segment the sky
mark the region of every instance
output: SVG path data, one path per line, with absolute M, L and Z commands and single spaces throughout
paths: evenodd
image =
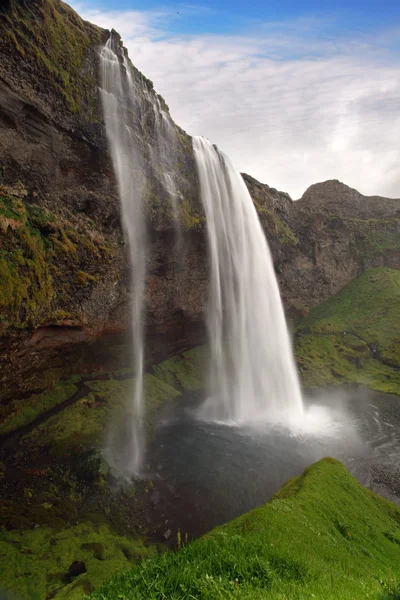
M 365 194 L 400 198 L 400 1 L 387 0 L 221 0 L 213 2 L 204 0 L 192 3 L 122 0 L 73 0 L 70 4 L 82 17 L 107 29 L 114 28 L 120 33 L 132 61 L 154 84 L 155 90 L 164 97 L 176 122 L 191 135 L 204 135 L 230 156 L 238 169 L 271 186 L 287 192 L 297 200 L 311 184 L 330 179 L 338 179 Z

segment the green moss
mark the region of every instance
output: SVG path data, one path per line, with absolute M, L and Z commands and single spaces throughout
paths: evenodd
M 4 16 L 0 23 L 0 31 L 24 60 L 32 62 L 42 75 L 50 84 L 56 93 L 63 97 L 69 109 L 74 112 L 80 112 L 91 94 L 90 82 L 83 72 L 83 61 L 87 48 L 101 42 L 102 38 L 102 30 L 95 26 L 84 22 L 70 7 L 63 3 L 51 0 L 42 0 L 28 5 L 12 0 L 9 10 Z
M 91 283 L 96 283 L 97 279 L 96 277 L 89 274 L 83 271 L 77 271 L 75 280 L 77 285 L 83 286 L 87 286 L 93 284 Z
M 93 380 L 89 381 L 85 378 L 85 384 L 90 392 L 48 419 L 26 435 L 24 439 L 32 448 L 47 448 L 51 456 L 57 457 L 97 448 L 103 447 L 107 429 L 112 421 L 115 429 L 124 431 L 125 425 L 135 418 L 132 401 L 135 382 L 135 378 L 117 379 L 106 379 L 96 380 L 96 374 L 92 374 Z M 158 411 L 163 404 L 180 396 L 182 392 L 204 389 L 208 355 L 206 346 L 200 346 L 176 356 L 153 367 L 152 373 L 145 373 L 143 382 L 145 413 L 144 417 L 148 433 L 152 433 Z M 61 382 L 48 392 L 33 396 L 21 402 L 9 405 L 10 411 L 4 415 L 0 433 L 18 428 L 31 422 L 40 414 L 72 396 L 80 383 L 78 376 Z M 114 373 L 115 377 L 122 376 L 122 372 Z
M 179 205 L 179 218 L 182 225 L 184 229 L 188 231 L 193 230 L 201 230 L 205 223 L 205 218 L 204 214 L 199 211 L 185 198 Z
M 132 401 L 135 379 L 115 380 L 110 379 L 86 382 L 91 392 L 81 399 L 63 409 L 63 411 L 51 417 L 29 434 L 25 440 L 33 447 L 47 447 L 52 456 L 61 456 L 90 449 L 103 447 L 107 429 L 112 421 L 114 427 L 123 429 L 134 417 Z M 180 395 L 180 392 L 151 374 L 145 374 L 144 379 L 145 411 L 145 418 L 147 429 L 151 430 L 158 410 L 161 404 Z M 46 396 L 44 402 L 50 402 L 50 398 Z
M 72 527 L 66 527 L 59 531 L 45 527 L 41 527 L 33 530 L 0 532 L 0 561 L 2 565 L 0 572 L 0 588 L 14 594 L 22 600 L 44 600 L 50 597 L 58 599 L 79 599 L 84 594 L 95 590 L 116 571 L 130 566 L 141 559 L 154 556 L 154 547 L 146 547 L 141 539 L 135 539 L 118 535 L 107 525 L 95 525 L 91 523 L 85 523 Z M 74 578 L 69 573 L 69 567 L 76 561 L 84 563 L 86 572 Z
M 180 355 L 174 356 L 158 365 L 153 368 L 154 375 L 159 379 L 180 390 L 188 391 L 204 389 L 205 385 L 207 364 L 208 354 L 206 346 L 199 346 Z
M 87 235 L 85 228 L 78 232 L 65 218 L 61 218 L 38 206 L 26 204 L 22 201 L 27 192 L 21 186 L 11 189 L 0 186 L 0 230 L 2 234 L 2 242 L 0 252 L 0 335 L 10 327 L 17 328 L 33 327 L 50 320 L 62 320 L 71 315 L 63 306 L 72 304 L 72 298 L 76 300 L 77 292 L 81 294 L 82 299 L 100 279 L 99 274 L 104 272 L 114 253 L 114 249 L 108 246 L 100 236 Z
M 289 246 L 294 246 L 298 245 L 299 241 L 297 237 L 293 231 L 278 215 L 274 214 L 274 219 L 276 228 L 281 244 Z
M 304 384 L 308 387 L 317 387 L 345 381 L 359 383 L 381 391 L 400 394 L 400 336 L 397 324 L 400 318 L 400 272 L 392 269 L 377 268 L 365 271 L 361 276 L 348 284 L 335 296 L 318 306 L 311 309 L 308 316 L 297 324 L 295 341 L 296 357 L 301 370 Z
M 145 374 L 143 383 L 144 387 L 145 419 L 148 429 L 152 429 L 157 413 L 160 407 L 164 402 L 172 400 L 179 396 L 180 392 L 172 386 L 151 374 Z
M 39 415 L 67 399 L 71 397 L 76 392 L 77 387 L 70 382 L 63 382 L 58 384 L 51 390 L 40 394 L 36 394 L 25 400 L 21 400 L 17 402 L 10 403 L 5 407 L 9 412 L 0 425 L 0 434 L 17 429 L 31 422 Z
M 282 245 L 293 246 L 298 245 L 299 241 L 293 230 L 289 227 L 282 218 L 264 204 L 262 204 L 253 198 L 253 201 L 260 219 L 263 224 L 264 228 L 268 231 L 269 235 L 274 234 L 277 236 Z
M 120 598 L 155 600 L 161 598 L 195 598 L 209 600 L 235 598 L 252 600 L 256 598 L 282 600 L 287 598 L 329 600 L 360 600 L 383 598 L 385 593 L 395 593 L 400 579 L 400 547 L 396 541 L 400 530 L 400 509 L 362 487 L 346 470 L 341 463 L 333 459 L 323 459 L 286 484 L 270 502 L 215 530 L 176 553 L 163 555 L 115 577 L 91 597 L 101 600 Z
M 44 312 L 49 307 L 53 297 L 53 287 L 46 259 L 46 249 L 40 234 L 30 223 L 24 204 L 20 198 L 7 195 L 4 190 L 0 187 L 0 228 L 3 232 L 2 247 L 0 254 L 0 333 L 10 325 L 26 327 L 40 320 Z

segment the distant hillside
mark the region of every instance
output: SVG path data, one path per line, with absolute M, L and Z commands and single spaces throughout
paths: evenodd
M 322 387 L 328 385 L 339 385 L 352 382 L 366 385 L 380 391 L 400 394 L 400 300 L 400 271 L 386 268 L 376 268 L 367 270 L 348 284 L 337 294 L 325 302 L 312 309 L 307 317 L 298 323 L 296 331 L 295 342 L 296 356 L 305 387 Z

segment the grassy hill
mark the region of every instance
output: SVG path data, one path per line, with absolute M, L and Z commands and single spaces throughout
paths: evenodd
M 91 597 L 97 600 L 152 600 L 169 599 L 211 600 L 237 598 L 249 600 L 264 599 L 306 599 L 341 600 L 391 599 L 400 598 L 398 594 L 400 575 L 400 509 L 364 488 L 353 478 L 339 461 L 326 458 L 306 469 L 302 475 L 289 481 L 270 502 L 215 530 L 175 553 L 168 553 L 144 562 L 139 566 L 116 576 Z
M 325 302 L 310 310 L 310 314 L 297 325 L 295 343 L 296 357 L 305 387 L 321 387 L 327 385 L 339 385 L 346 382 L 363 384 L 380 391 L 400 394 L 400 331 L 398 325 L 400 321 L 400 270 L 385 268 L 374 268 L 366 271 L 347 285 L 337 294 Z

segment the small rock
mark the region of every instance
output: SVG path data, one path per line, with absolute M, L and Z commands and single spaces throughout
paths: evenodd
M 75 561 L 70 565 L 69 570 L 69 575 L 72 577 L 76 577 L 86 572 L 86 568 L 84 563 L 81 561 Z
M 164 532 L 163 537 L 167 540 L 169 539 L 172 533 L 173 532 L 169 529 L 167 529 L 165 533 Z

